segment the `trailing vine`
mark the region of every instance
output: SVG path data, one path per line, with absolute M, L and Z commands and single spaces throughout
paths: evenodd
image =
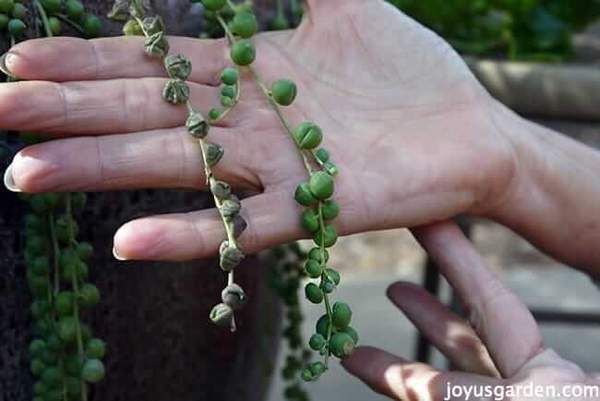
M 85 206 L 86 196 L 82 193 L 56 194 L 49 193 L 22 197 L 29 203 L 31 212 L 25 216 L 25 260 L 27 281 L 32 297 L 30 312 L 33 320 L 33 338 L 29 345 L 30 369 L 36 380 L 33 390 L 35 401 L 88 401 L 88 385 L 101 381 L 106 373 L 102 360 L 106 352 L 106 345 L 100 338 L 94 338 L 90 326 L 81 321 L 83 313 L 96 305 L 100 300 L 100 293 L 97 287 L 89 281 L 89 261 L 93 253 L 92 244 L 77 241 L 78 225 L 73 217 Z M 95 15 L 85 13 L 84 7 L 78 0 L 33 0 L 31 10 L 21 3 L 10 0 L 0 0 L 0 30 L 5 30 L 12 46 L 24 36 L 27 28 L 25 22 L 31 11 L 38 36 L 52 37 L 61 33 L 63 21 L 87 37 L 96 36 L 101 28 L 100 21 Z M 35 142 L 40 140 L 35 134 L 22 132 L 21 137 L 24 142 Z M 19 79 L 7 73 L 7 81 Z M 7 72 L 3 60 L 0 66 L 3 72 Z
M 270 286 L 282 300 L 285 307 L 285 322 L 283 326 L 283 334 L 287 344 L 287 353 L 284 366 L 281 373 L 286 385 L 284 392 L 285 398 L 291 401 L 308 401 L 308 396 L 302 385 L 300 374 L 304 367 L 311 362 L 312 352 L 307 346 L 302 334 L 302 325 L 304 318 L 302 311 L 299 294 L 302 282 L 307 277 L 303 267 L 303 263 L 307 255 L 296 242 L 288 245 L 277 247 L 267 252 L 265 261 L 270 268 L 269 273 L 269 282 Z
M 158 16 L 147 16 L 148 11 L 141 0 L 132 0 L 127 9 L 124 4 L 116 3 L 111 16 L 121 18 L 128 12 L 129 18 L 125 27 L 127 32 L 141 32 L 145 37 L 145 51 L 148 56 L 161 60 L 169 77 L 163 89 L 162 97 L 166 102 L 176 105 L 186 105 L 188 112 L 186 127 L 189 134 L 197 141 L 204 163 L 206 183 L 212 195 L 223 224 L 226 236 L 219 249 L 220 258 L 219 265 L 227 275 L 227 285 L 223 290 L 221 296 L 222 302 L 216 305 L 210 312 L 210 319 L 216 324 L 223 327 L 229 327 L 232 331 L 236 331 L 235 311 L 243 307 L 247 300 L 244 290 L 235 282 L 234 271 L 245 257 L 237 242 L 237 238 L 247 226 L 245 220 L 240 216 L 241 202 L 232 192 L 230 185 L 214 176 L 213 168 L 222 158 L 224 150 L 221 146 L 207 140 L 210 129 L 210 124 L 203 115 L 190 101 L 190 88 L 186 82 L 192 71 L 191 61 L 184 54 L 169 55 L 169 44 L 162 19 Z M 224 72 L 222 79 L 225 85 L 221 102 L 225 110 L 216 115 L 211 111 L 215 121 L 222 118 L 235 106 L 236 98 L 239 99 L 239 75 L 236 69 L 230 69 Z
M 329 255 L 328 251 L 337 241 L 338 236 L 335 228 L 331 223 L 339 215 L 340 207 L 332 198 L 334 191 L 334 179 L 338 172 L 338 168 L 331 160 L 329 152 L 320 146 L 323 139 L 323 133 L 320 127 L 312 122 L 304 122 L 293 129 L 285 117 L 283 108 L 292 105 L 298 94 L 296 83 L 288 79 L 278 79 L 269 87 L 263 82 L 257 71 L 252 65 L 256 57 L 256 49 L 251 39 L 258 27 L 250 5 L 246 3 L 236 5 L 230 0 L 201 0 L 202 4 L 210 11 L 214 13 L 229 42 L 231 59 L 238 67 L 247 69 L 273 109 L 284 130 L 295 143 L 309 179 L 298 186 L 294 195 L 297 202 L 305 208 L 301 216 L 301 224 L 312 236 L 316 247 L 310 250 L 305 266 L 306 276 L 319 282 L 309 282 L 305 287 L 306 298 L 313 304 L 324 304 L 325 314 L 317 321 L 316 332 L 309 341 L 309 347 L 323 355 L 323 360 L 310 363 L 300 374 L 305 381 L 316 381 L 328 368 L 329 358 L 333 356 L 342 359 L 350 355 L 358 341 L 358 334 L 350 325 L 352 314 L 350 307 L 345 303 L 339 302 L 332 304 L 330 296 L 340 283 L 340 274 L 327 266 Z M 233 11 L 233 17 L 229 22 L 222 11 L 228 8 Z

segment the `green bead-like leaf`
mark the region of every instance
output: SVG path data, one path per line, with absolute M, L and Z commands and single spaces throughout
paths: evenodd
M 323 201 L 321 208 L 322 214 L 324 219 L 326 220 L 330 220 L 334 219 L 339 215 L 340 209 L 339 204 L 336 202 L 332 200 L 328 200 L 324 202 Z
M 320 317 L 316 324 L 316 332 L 326 338 L 327 338 L 329 329 L 330 329 L 330 321 L 329 316 L 325 314 Z
M 62 30 L 62 24 L 60 20 L 58 18 L 54 17 L 49 17 L 48 20 L 48 26 L 53 35 L 56 36 L 60 35 L 60 34 Z
M 315 211 L 311 209 L 307 209 L 302 213 L 301 218 L 302 227 L 309 232 L 314 233 L 318 231 L 320 227 L 319 216 Z
M 91 38 L 97 37 L 100 35 L 102 28 L 102 23 L 100 19 L 96 16 L 92 14 L 90 14 L 85 17 L 82 26 L 86 37 Z
M 201 113 L 197 112 L 191 112 L 186 121 L 186 127 L 188 132 L 192 137 L 200 139 L 204 138 L 208 135 L 210 126 Z
M 234 246 L 230 246 L 228 241 L 222 241 L 219 252 L 220 254 L 220 266 L 223 271 L 228 272 L 232 270 L 236 267 L 242 262 L 245 257 L 244 253 L 238 248 Z
M 252 12 L 247 12 L 244 11 L 236 13 L 236 14 L 230 24 L 230 27 L 233 33 L 243 38 L 250 38 L 257 32 L 258 28 L 258 23 L 255 16 Z
M 65 4 L 65 11 L 68 17 L 73 20 L 77 21 L 84 15 L 85 11 L 83 4 L 80 1 L 76 0 L 67 0 Z
M 233 62 L 238 65 L 242 66 L 246 66 L 252 64 L 256 57 L 256 51 L 255 47 L 251 41 L 247 39 L 243 39 L 234 43 L 231 49 L 230 55 Z
M 38 338 L 38 339 L 33 340 L 29 345 L 29 356 L 34 357 L 41 356 L 44 351 L 46 348 L 46 343 L 45 341 Z
M 55 388 L 60 382 L 62 378 L 62 375 L 60 371 L 57 367 L 47 367 L 42 373 L 41 378 L 42 382 L 47 386 L 51 388 Z
M 231 188 L 229 184 L 223 181 L 213 180 L 210 187 L 212 194 L 216 197 L 221 200 L 225 200 L 229 198 L 231 194 Z
M 212 11 L 216 11 L 220 10 L 225 6 L 226 2 L 226 0 L 201 0 L 204 7 L 208 10 Z
M 239 73 L 237 69 L 229 67 L 230 68 L 225 68 L 222 73 L 220 78 L 222 83 L 226 85 L 232 86 L 237 84 L 239 77 Z
M 189 100 L 190 92 L 189 86 L 184 81 L 176 79 L 169 79 L 165 85 L 162 95 L 163 99 L 168 102 L 175 105 L 183 104 Z
M 0 12 L 3 13 L 9 14 L 12 10 L 14 6 L 14 0 L 0 0 Z
M 213 108 L 209 111 L 209 113 L 208 115 L 210 120 L 216 120 L 220 118 L 222 112 L 219 109 Z
M 350 308 L 346 303 L 341 302 L 337 302 L 333 305 L 332 312 L 332 320 L 335 327 L 340 330 L 344 329 L 349 326 L 352 316 L 352 312 Z
M 61 0 L 40 0 L 40 2 L 42 6 L 48 14 L 52 14 L 57 13 L 60 11 L 61 7 Z
M 301 183 L 296 189 L 294 196 L 295 200 L 301 205 L 306 206 L 311 206 L 315 204 L 317 200 L 314 196 L 310 190 L 310 187 L 308 183 Z
M 237 89 L 236 86 L 232 85 L 224 85 L 221 90 L 221 95 L 227 97 L 234 99 L 235 98 L 237 93 Z
M 300 148 L 309 150 L 315 148 L 319 146 L 322 140 L 323 136 L 321 128 L 315 124 L 311 122 L 303 122 L 294 130 L 293 134 L 297 144 Z
M 292 81 L 288 79 L 281 79 L 275 82 L 274 82 L 271 88 L 271 94 L 274 101 L 278 104 L 283 106 L 287 106 L 291 105 L 294 101 L 297 95 L 297 88 L 296 84 Z
M 323 272 L 323 268 L 320 262 L 317 261 L 313 259 L 308 259 L 306 262 L 305 267 L 305 271 L 307 275 L 311 278 L 317 278 L 321 276 Z
M 185 56 L 181 54 L 171 55 L 167 56 L 164 60 L 164 65 L 167 72 L 170 78 L 174 79 L 183 80 L 183 81 L 187 80 L 192 70 L 192 65 L 190 60 Z
M 229 306 L 234 310 L 241 309 L 247 302 L 247 297 L 243 289 L 239 285 L 235 284 L 228 285 L 222 292 L 221 296 L 223 303 Z
M 339 285 L 341 280 L 340 274 L 336 270 L 329 268 L 325 271 L 326 276 L 329 281 L 333 282 L 334 285 Z
M 332 177 L 328 174 L 324 172 L 320 171 L 313 174 L 312 175 L 309 182 L 309 186 L 310 190 L 314 197 L 321 200 L 325 200 L 329 198 L 333 195 L 334 191 L 334 182 Z
M 8 16 L 4 14 L 0 14 L 0 30 L 5 30 L 8 26 L 9 20 L 10 20 Z
M 343 332 L 338 332 L 333 335 L 331 339 L 329 344 L 329 348 L 333 355 L 341 359 L 343 359 L 349 356 L 353 353 L 355 346 L 353 339 L 347 334 Z
M 315 260 L 321 263 L 326 263 L 329 259 L 329 252 L 326 250 L 322 250 L 318 247 L 315 247 L 310 250 L 308 254 L 308 258 Z M 324 259 L 323 257 L 324 254 Z
M 221 327 L 230 327 L 232 322 L 234 310 L 228 305 L 222 303 L 215 306 L 211 311 L 209 316 L 211 321 L 215 324 Z
M 94 338 L 89 340 L 86 344 L 85 348 L 86 356 L 93 359 L 101 359 L 105 356 L 106 352 L 106 343 L 100 339 Z
M 19 3 L 15 3 L 11 13 L 13 18 L 21 19 L 22 20 L 26 18 L 27 14 L 27 9 L 23 4 Z
M 96 359 L 87 359 L 84 364 L 81 371 L 81 375 L 82 379 L 89 383 L 97 383 L 101 381 L 105 376 L 105 369 L 104 365 L 100 360 Z
M 100 293 L 98 289 L 95 285 L 89 283 L 85 283 L 80 289 L 79 294 L 79 304 L 86 308 L 90 308 L 98 304 L 100 300 Z
M 311 302 L 315 304 L 318 304 L 322 302 L 324 298 L 324 294 L 322 290 L 316 284 L 312 283 L 308 283 L 305 288 L 305 294 L 307 299 Z
M 75 298 L 73 292 L 69 291 L 64 291 L 56 295 L 55 301 L 55 309 L 59 316 L 64 317 L 72 314 L 73 312 L 74 302 Z
M 323 335 L 316 333 L 310 338 L 309 343 L 310 348 L 314 350 L 315 351 L 319 351 L 325 347 L 327 343 L 326 339 Z
M 321 246 L 321 245 L 327 248 L 332 247 L 337 241 L 338 237 L 336 229 L 330 225 L 326 225 L 323 229 L 316 232 L 313 238 L 316 245 Z
M 154 34 L 146 38 L 145 43 L 145 50 L 147 54 L 153 57 L 164 57 L 168 53 L 169 49 L 169 43 L 162 31 Z
M 353 327 L 349 326 L 340 331 L 342 331 L 347 334 L 352 338 L 355 345 L 357 345 L 359 341 L 359 336 L 357 332 Z
M 326 163 L 330 158 L 330 153 L 324 148 L 319 148 L 315 153 L 315 157 L 320 161 L 323 163 Z
M 59 320 L 58 325 L 58 334 L 61 340 L 67 343 L 71 343 L 75 340 L 77 332 L 78 321 L 73 317 L 64 317 Z
M 8 23 L 8 30 L 11 35 L 17 38 L 18 38 L 22 37 L 26 29 L 26 25 L 25 24 L 22 20 L 18 19 L 11 19 Z
M 205 147 L 206 155 L 206 161 L 209 167 L 213 167 L 220 161 L 224 154 L 224 149 L 219 145 L 210 143 Z

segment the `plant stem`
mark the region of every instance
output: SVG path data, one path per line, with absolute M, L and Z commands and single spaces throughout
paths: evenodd
M 67 16 L 59 13 L 60 14 L 55 14 L 56 17 L 69 25 L 79 32 L 79 33 L 84 34 L 84 30 L 81 25 L 72 20 Z
M 300 154 L 305 168 L 310 177 L 314 172 L 307 155 L 311 155 L 318 164 L 322 166 L 322 163 L 315 155 L 314 151 L 308 152 L 300 147 L 294 137 L 293 132 L 280 107 L 272 97 L 270 92 L 261 79 L 255 68 L 253 68 L 251 64 L 248 68 L 257 84 L 261 90 L 268 102 L 274 110 L 280 122 L 296 146 Z M 328 330 L 327 343 L 328 345 L 332 335 L 332 324 L 333 326 L 332 313 L 328 293 L 324 293 L 326 312 L 330 322 Z M 325 238 L 324 227 L 324 221 L 322 213 L 322 203 L 320 202 L 318 207 L 319 211 L 320 226 L 322 237 L 321 246 L 322 260 L 322 264 L 325 265 L 325 249 L 324 242 Z M 218 20 L 225 32 L 230 44 L 236 44 L 236 38 L 220 15 L 216 15 Z M 329 349 L 325 357 L 325 364 L 327 367 L 330 354 Z M 326 273 L 324 269 L 322 280 L 326 279 Z M 279 5 L 281 10 L 281 0 L 279 0 Z
M 253 78 L 276 113 L 281 123 L 290 137 L 296 145 L 301 155 L 305 167 L 310 176 L 313 172 L 313 170 L 304 150 L 298 147 L 293 135 L 293 132 L 289 124 L 283 115 L 280 107 L 273 99 L 268 89 L 261 79 L 257 71 L 250 65 L 247 67 L 253 76 Z M 224 30 L 230 44 L 236 44 L 236 38 L 220 15 L 217 15 L 217 19 Z
M 59 293 L 60 285 L 60 281 L 59 260 L 60 252 L 56 234 L 54 219 L 52 212 L 50 212 L 48 218 L 49 227 L 50 235 L 53 251 L 53 260 L 54 292 L 54 297 Z
M 85 359 L 83 343 L 81 327 L 79 317 L 79 304 L 78 306 L 79 292 L 78 273 L 77 269 L 73 269 L 71 279 L 75 300 L 73 313 L 76 323 L 76 336 L 78 353 L 81 363 Z M 67 192 L 65 201 L 66 203 L 66 207 L 65 214 L 67 219 L 68 247 L 71 251 L 74 243 L 75 243 L 74 232 L 72 221 L 72 203 L 71 194 Z M 81 379 L 81 397 L 83 401 L 87 401 L 87 390 L 86 383 Z
M 48 37 L 53 37 L 53 34 L 50 28 L 49 22 L 47 14 L 45 10 L 39 1 L 40 0 L 34 0 L 34 3 L 40 15 L 45 32 Z
M 326 251 L 324 242 L 325 242 L 325 227 L 322 209 L 322 202 L 319 202 L 318 206 L 319 224 L 320 224 L 321 238 L 320 248 L 321 252 L 321 264 L 323 271 L 321 277 L 321 281 L 327 280 L 326 266 L 325 253 Z M 332 336 L 333 324 L 333 317 L 329 298 L 329 294 L 324 291 L 324 300 L 326 309 L 326 313 L 328 317 L 329 321 L 326 340 L 328 345 L 328 349 L 324 359 L 324 362 L 327 368 L 330 354 L 329 344 Z

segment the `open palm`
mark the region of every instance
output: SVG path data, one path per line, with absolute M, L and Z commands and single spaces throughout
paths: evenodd
M 340 170 L 336 197 L 342 208 L 337 227 L 341 234 L 385 228 L 420 225 L 466 212 L 478 212 L 509 183 L 514 169 L 511 146 L 492 127 L 487 114 L 491 101 L 461 60 L 443 40 L 380 0 L 309 0 L 309 13 L 297 30 L 257 35 L 258 56 L 255 66 L 266 83 L 285 76 L 299 84 L 298 102 L 284 111 L 291 124 L 313 119 L 325 130 L 325 144 Z M 67 137 L 24 149 L 16 157 L 7 174 L 8 183 L 26 192 L 178 187 L 202 189 L 205 185 L 200 151 L 183 126 L 186 109 L 166 104 L 160 94 L 165 81 L 163 66 L 144 55 L 142 39 L 129 37 L 87 41 L 70 38 L 41 39 L 22 43 L 11 50 L 6 59 L 7 68 L 25 81 L 0 86 L 0 128 L 54 133 Z M 243 76 L 241 101 L 220 125 L 212 129 L 209 139 L 222 145 L 227 151 L 215 174 L 251 196 L 243 200 L 243 214 L 250 225 L 239 241 L 248 253 L 303 236 L 292 191 L 307 176 L 292 144 L 249 73 Z M 150 217 L 128 223 L 115 234 L 115 247 L 120 257 L 128 259 L 185 260 L 214 254 L 224 234 L 216 212 L 209 210 L 184 214 Z M 172 53 L 182 53 L 191 58 L 194 68 L 190 81 L 193 105 L 204 111 L 219 104 L 219 72 L 230 64 L 225 40 L 171 39 Z

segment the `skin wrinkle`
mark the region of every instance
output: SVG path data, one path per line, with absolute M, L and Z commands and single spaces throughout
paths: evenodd
M 69 118 L 69 109 L 67 101 L 67 97 L 65 91 L 66 88 L 62 85 L 57 83 L 53 83 L 53 87 L 54 86 L 56 90 L 57 96 L 60 100 L 62 104 L 63 111 L 63 115 L 62 122 L 60 125 L 65 125 Z
M 100 137 L 90 137 L 94 141 L 96 150 L 98 178 L 96 181 L 98 183 L 103 183 L 107 182 L 106 174 L 104 166 L 102 148 L 100 141 Z
M 98 51 L 94 40 L 89 40 L 91 41 L 88 41 L 91 51 L 92 55 L 94 59 L 95 71 L 94 76 L 94 80 L 98 80 L 100 76 L 100 67 Z

